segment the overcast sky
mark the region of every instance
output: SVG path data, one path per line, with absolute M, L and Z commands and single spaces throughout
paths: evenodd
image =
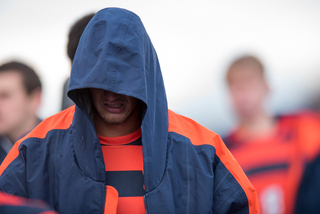
M 265 63 L 273 90 L 270 99 L 269 108 L 273 111 L 278 112 L 297 109 L 302 107 L 315 96 L 316 91 L 319 90 L 320 64 L 320 0 L 277 0 L 244 1 L 230 0 L 223 1 L 203 0 L 164 0 L 160 1 L 144 0 L 103 0 L 92 0 L 88 1 L 72 0 L 57 0 L 53 1 L 35 0 L 0 0 L 0 64 L 16 58 L 33 66 L 40 76 L 44 86 L 43 101 L 38 115 L 44 118 L 60 111 L 63 81 L 69 76 L 70 66 L 66 53 L 67 34 L 70 27 L 76 20 L 84 15 L 110 6 L 126 8 L 138 14 L 141 18 L 157 51 L 165 82 L 169 106 L 173 110 L 193 118 L 209 128 L 222 133 L 233 125 L 233 120 L 228 99 L 228 94 L 224 85 L 223 78 L 226 67 L 235 56 L 245 53 L 254 53 Z

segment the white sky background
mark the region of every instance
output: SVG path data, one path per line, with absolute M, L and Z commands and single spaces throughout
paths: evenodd
M 234 120 L 228 98 L 228 94 L 223 81 L 223 76 L 228 63 L 236 56 L 243 53 L 254 53 L 262 59 L 270 76 L 270 82 L 272 86 L 269 108 L 272 112 L 292 111 L 305 106 L 314 97 L 316 92 L 320 90 L 319 82 L 320 72 L 320 0 L 280 0 L 276 1 L 264 0 L 239 1 L 235 0 L 218 1 L 208 0 L 135 0 L 92 0 L 88 1 L 64 0 L 47 1 L 43 0 L 0 0 L 0 63 L 15 59 L 21 60 L 35 68 L 41 78 L 44 87 L 42 104 L 39 113 L 40 117 L 44 118 L 60 111 L 63 84 L 71 69 L 66 52 L 67 35 L 70 27 L 77 19 L 91 12 L 95 12 L 103 8 L 112 6 L 125 8 L 134 12 L 140 16 L 146 28 L 158 54 L 163 74 L 170 108 L 194 119 L 211 129 L 222 134 L 233 125 Z

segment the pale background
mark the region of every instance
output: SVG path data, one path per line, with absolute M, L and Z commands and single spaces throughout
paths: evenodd
M 242 53 L 254 53 L 265 63 L 272 88 L 272 92 L 267 106 L 268 110 L 274 113 L 291 112 L 306 107 L 316 99 L 320 90 L 319 82 L 320 72 L 320 0 L 280 0 L 276 1 L 264 0 L 241 1 L 235 0 L 218 1 L 210 0 L 135 0 L 90 0 L 85 1 L 77 0 L 57 0 L 53 1 L 39 0 L 0 0 L 0 64 L 15 59 L 22 60 L 36 69 L 44 85 L 43 100 L 38 114 L 42 119 L 58 112 L 61 106 L 63 83 L 69 74 L 70 66 L 66 52 L 67 34 L 71 25 L 82 16 L 106 7 L 120 7 L 128 9 L 139 15 L 143 21 L 158 54 L 163 74 L 170 108 L 194 119 L 209 128 L 223 135 L 234 125 L 235 119 L 232 112 L 224 79 L 224 71 L 233 58 Z

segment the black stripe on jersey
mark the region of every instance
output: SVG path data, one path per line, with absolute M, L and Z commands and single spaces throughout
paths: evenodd
M 287 163 L 278 163 L 280 164 L 269 165 L 263 166 L 256 168 L 248 170 L 244 170 L 246 175 L 249 176 L 256 175 L 254 174 L 264 173 L 277 170 L 287 170 L 289 166 L 289 164 Z
M 106 185 L 108 185 L 112 186 L 118 191 L 119 195 L 119 197 L 128 197 L 143 196 L 145 193 L 143 186 L 144 182 L 144 177 L 142 171 L 106 171 Z
M 141 138 L 138 139 L 130 143 L 124 145 L 140 145 L 141 147 L 142 143 Z
M 101 146 L 116 146 L 131 145 L 138 145 L 142 146 L 142 143 L 141 138 L 140 138 L 136 140 L 127 144 L 117 145 L 109 145 L 101 144 Z

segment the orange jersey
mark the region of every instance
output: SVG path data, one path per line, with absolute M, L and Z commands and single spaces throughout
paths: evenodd
M 245 172 L 251 182 L 256 189 L 258 193 L 262 213 L 291 213 L 293 212 L 297 191 L 304 169 L 304 163 L 314 158 L 316 153 L 319 151 L 320 137 L 317 130 L 320 130 L 320 120 L 315 116 L 308 114 L 301 114 L 293 116 L 287 116 L 278 118 L 275 129 L 272 135 L 261 137 L 249 137 L 243 135 L 240 129 L 233 132 L 225 141 L 228 147 Z
M 118 137 L 105 137 L 99 136 L 106 169 L 106 185 L 114 187 L 117 191 L 119 195 L 117 210 L 117 214 L 133 213 L 141 214 L 145 213 L 144 201 L 143 196 L 145 193 L 143 186 L 143 160 L 141 138 L 141 128 L 139 130 L 129 135 Z

